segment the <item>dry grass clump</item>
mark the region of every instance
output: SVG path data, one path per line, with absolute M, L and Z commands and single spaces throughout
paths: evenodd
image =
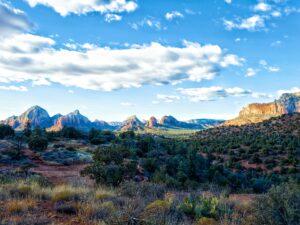
M 24 212 L 29 210 L 33 210 L 37 205 L 37 201 L 34 199 L 27 199 L 15 200 L 15 199 L 8 202 L 7 201 L 6 207 L 7 211 L 11 214 L 19 213 Z
M 98 188 L 95 193 L 95 198 L 98 200 L 103 200 L 115 197 L 117 195 L 114 190 L 105 188 L 101 187 L 103 188 Z
M 203 217 L 201 218 L 197 221 L 195 225 L 218 225 L 217 221 L 216 220 L 212 218 Z
M 72 201 L 77 201 L 86 197 L 88 193 L 88 189 L 81 187 L 74 187 L 66 185 L 60 185 L 62 186 L 58 186 L 53 189 L 51 195 L 52 195 L 51 199 L 53 202 L 64 201 L 69 201 L 74 200 Z

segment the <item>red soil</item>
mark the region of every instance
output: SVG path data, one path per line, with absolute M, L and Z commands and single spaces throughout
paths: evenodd
M 91 185 L 93 184 L 92 180 L 87 177 L 81 177 L 80 173 L 84 168 L 88 166 L 88 164 L 84 164 L 64 165 L 58 165 L 50 164 L 44 161 L 32 151 L 27 149 L 26 151 L 25 149 L 25 155 L 29 157 L 35 166 L 30 170 L 33 172 L 38 173 L 44 176 L 49 179 L 49 180 L 55 184 L 61 184 L 80 179 L 82 180 L 83 179 L 86 183 Z

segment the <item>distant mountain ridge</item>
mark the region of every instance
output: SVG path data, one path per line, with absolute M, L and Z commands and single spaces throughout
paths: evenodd
M 295 93 L 288 93 L 282 94 L 279 99 L 269 103 L 256 103 L 250 104 L 243 108 L 240 112 L 238 117 L 227 121 L 222 125 L 227 126 L 232 126 L 237 125 L 237 126 L 249 124 L 262 122 L 271 118 L 281 116 L 281 115 L 300 112 L 300 92 Z
M 74 127 L 83 131 L 87 131 L 93 128 L 105 130 L 115 130 L 126 131 L 133 130 L 133 131 L 149 129 L 158 129 L 162 128 L 167 129 L 183 129 L 200 130 L 216 126 L 224 122 L 223 120 L 198 119 L 194 120 L 190 120 L 185 122 L 179 121 L 172 116 L 165 116 L 158 120 L 153 116 L 148 120 L 143 122 L 135 116 L 131 116 L 122 122 L 108 122 L 100 120 L 91 121 L 77 110 L 66 115 L 57 114 L 51 117 L 46 110 L 39 106 L 31 107 L 19 116 L 13 116 L 6 119 L 7 120 L 0 121 L 0 124 L 4 124 L 9 125 L 16 130 L 23 130 L 28 122 L 30 121 L 32 128 L 39 127 L 44 128 L 50 131 L 58 131 L 65 127 Z

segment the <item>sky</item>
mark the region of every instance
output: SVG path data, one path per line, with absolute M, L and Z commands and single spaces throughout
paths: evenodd
M 294 0 L 156 0 L 33 0 L 0 0 L 0 120 L 12 115 L 18 115 L 33 105 L 38 105 L 44 108 L 52 115 L 59 113 L 66 114 L 77 109 L 92 120 L 121 121 L 132 115 L 136 115 L 141 119 L 147 119 L 153 115 L 159 118 L 165 115 L 172 115 L 180 120 L 203 118 L 228 119 L 235 117 L 244 105 L 255 102 L 271 102 L 283 93 L 300 91 L 300 69 L 299 65 L 300 51 L 300 0 Z

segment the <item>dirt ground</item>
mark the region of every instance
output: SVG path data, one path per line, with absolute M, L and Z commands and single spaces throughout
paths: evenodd
M 83 170 L 83 169 L 89 165 L 90 164 L 84 164 L 64 165 L 60 165 L 50 164 L 44 161 L 32 151 L 28 149 L 25 150 L 25 155 L 30 159 L 34 165 L 30 170 L 33 172 L 43 175 L 56 185 L 58 184 L 62 184 L 75 181 L 75 180 L 84 182 L 91 185 L 93 184 L 93 181 L 87 177 L 82 177 L 79 172 Z

